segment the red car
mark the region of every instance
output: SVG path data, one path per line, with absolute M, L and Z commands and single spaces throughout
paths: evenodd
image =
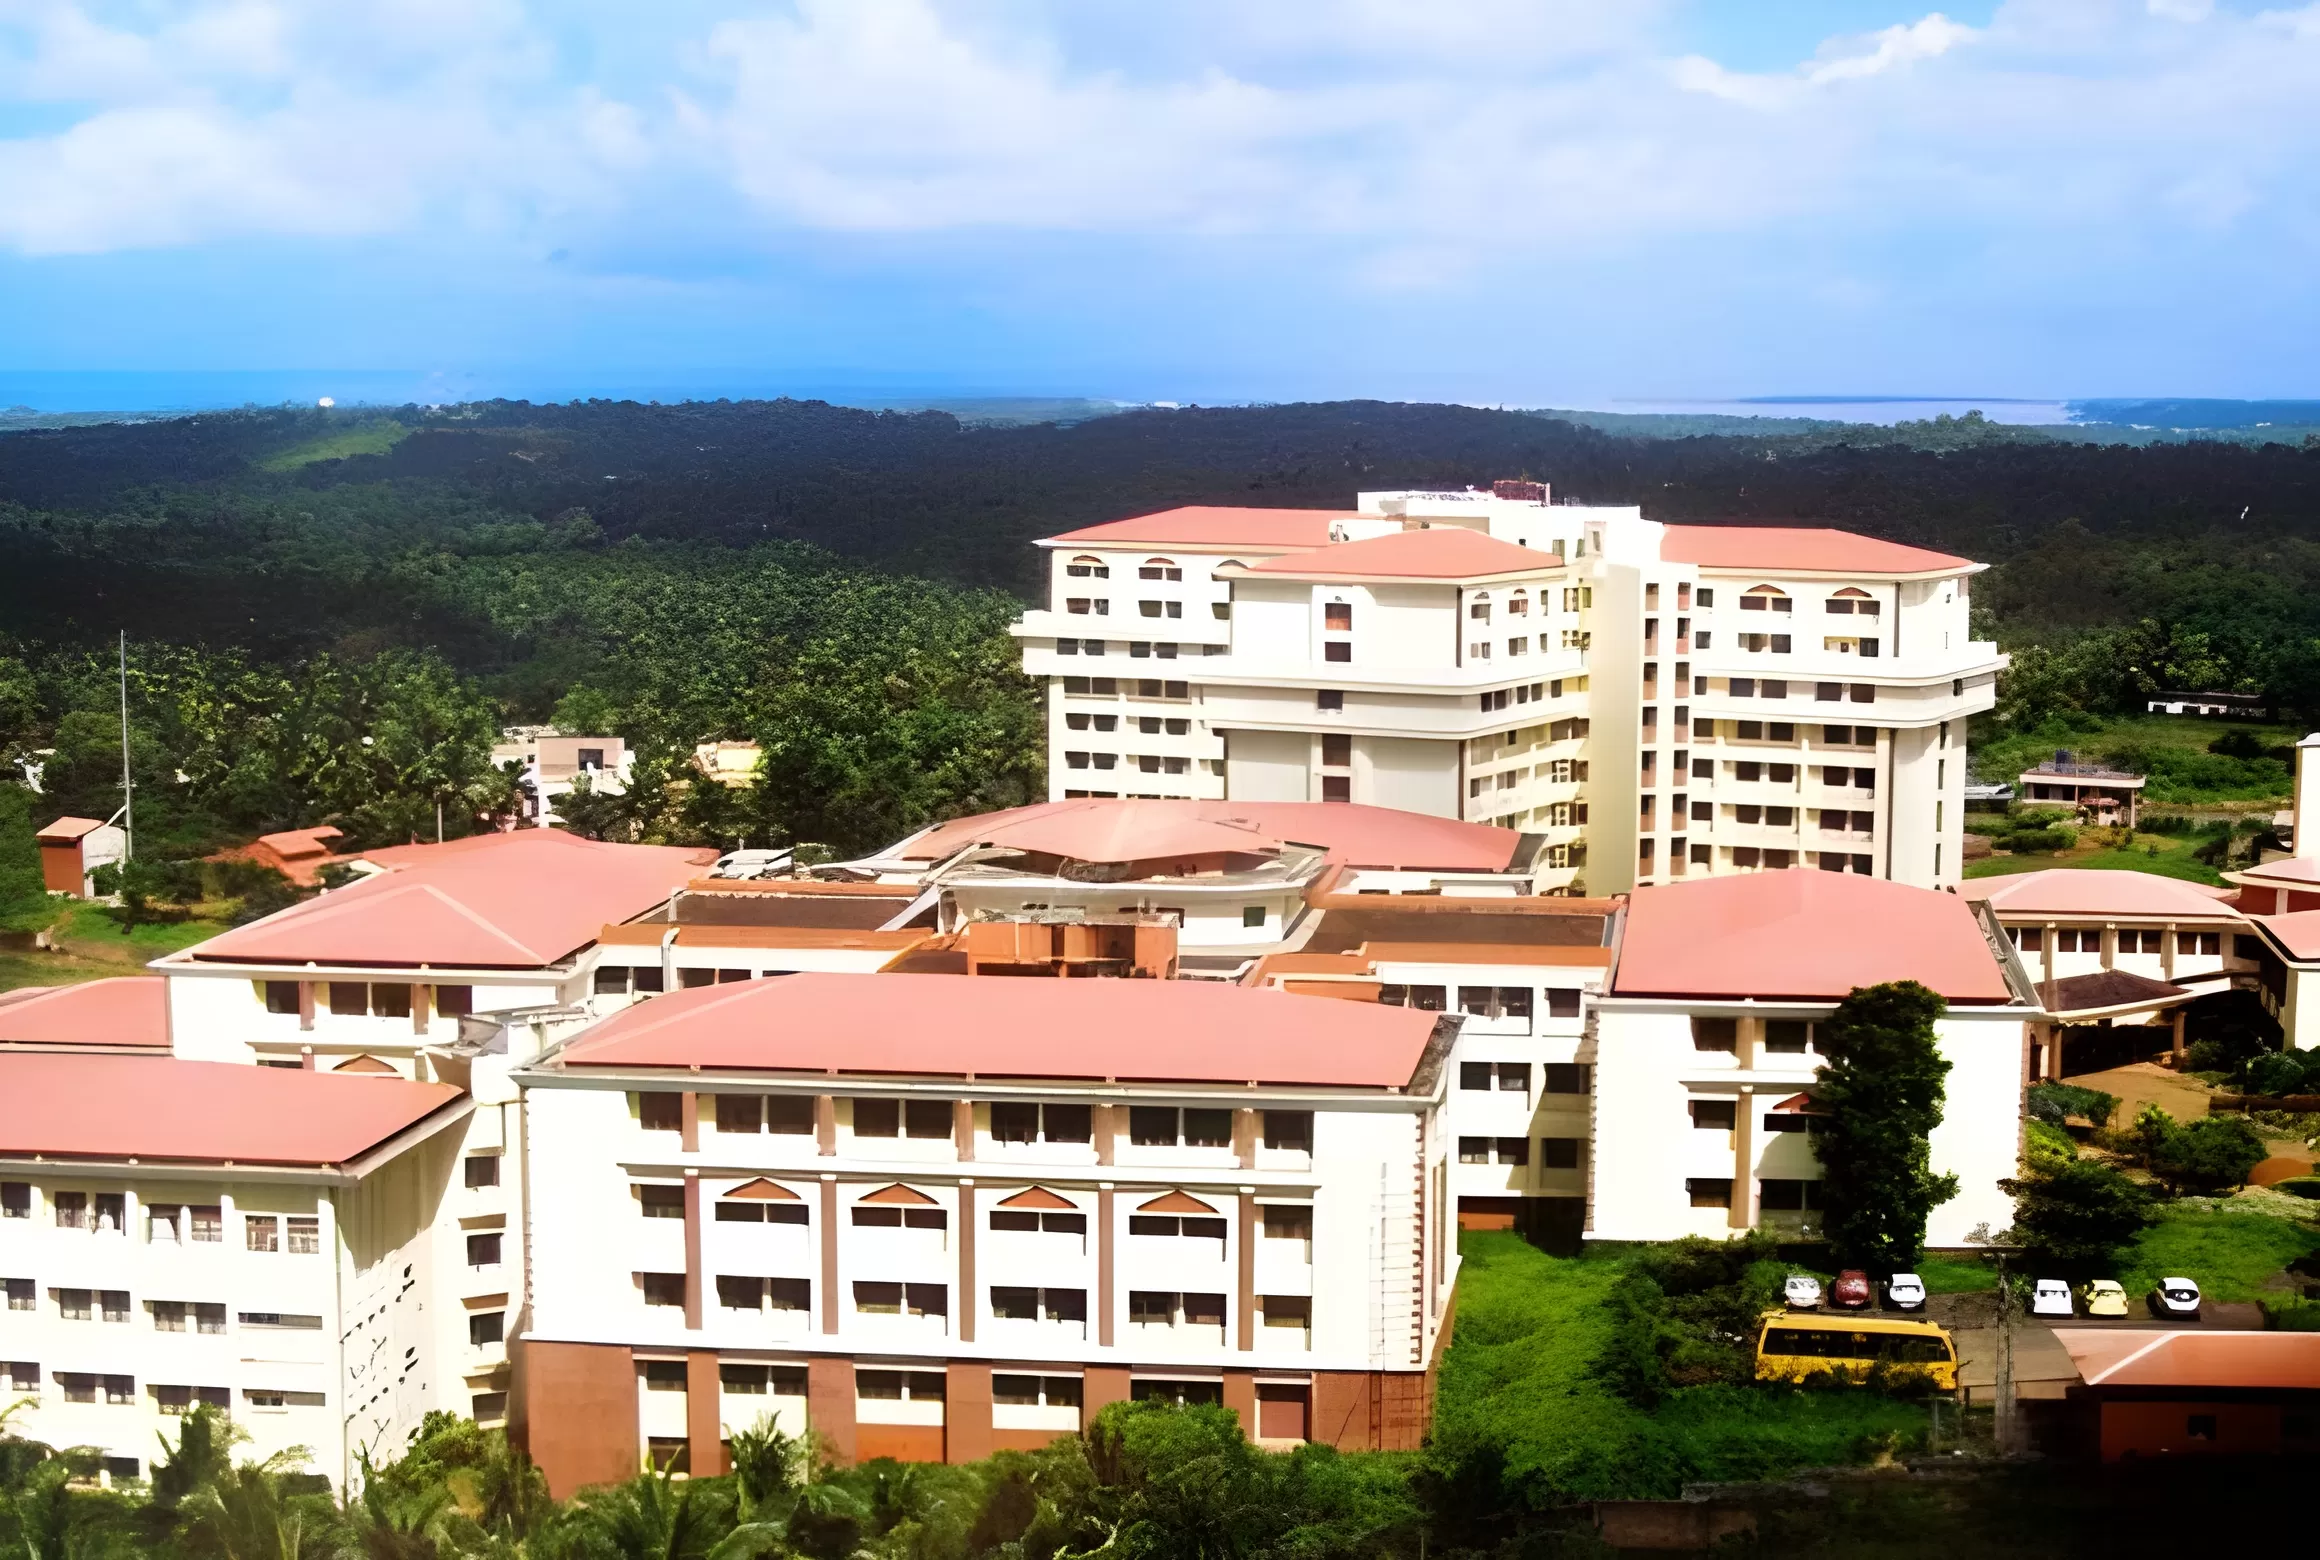
M 1830 1290 L 1830 1304 L 1835 1308 L 1861 1310 L 1869 1307 L 1872 1297 L 1872 1287 L 1865 1272 L 1857 1269 L 1842 1270 L 1834 1280 Z

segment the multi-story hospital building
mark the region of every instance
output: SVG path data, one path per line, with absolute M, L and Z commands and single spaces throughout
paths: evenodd
M 1661 525 L 1632 508 L 1553 504 L 1543 483 L 1502 482 L 1491 492 L 1366 492 L 1350 510 L 1184 508 L 1049 537 L 1050 602 L 1017 622 L 1027 670 L 1049 688 L 1050 796 L 1361 802 L 1495 824 L 1538 835 L 1545 888 L 1602 893 L 1689 876 L 1804 865 L 1944 888 L 1959 880 L 1967 717 L 1992 706 L 2004 655 L 1969 633 L 1969 580 L 1982 564 L 1833 529 Z

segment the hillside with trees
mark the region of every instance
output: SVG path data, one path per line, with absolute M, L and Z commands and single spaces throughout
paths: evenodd
M 2184 685 L 2263 691 L 2297 716 L 2320 713 L 2320 447 L 2234 443 L 2070 444 L 1975 422 L 1650 439 L 1517 412 L 1383 402 L 1141 411 L 1065 424 L 973 426 L 943 412 L 883 413 L 780 400 L 756 403 L 483 405 L 374 411 L 271 410 L 0 433 L 0 750 L 12 762 L 46 748 L 55 805 L 103 817 L 118 803 L 118 718 L 109 651 L 118 630 L 131 634 L 132 744 L 148 840 L 188 851 L 251 831 L 335 820 L 361 840 L 430 830 L 437 800 L 463 828 L 513 805 L 483 749 L 501 723 L 552 718 L 629 737 L 652 776 L 673 776 L 694 741 L 752 736 L 767 745 L 773 784 L 741 802 L 658 791 L 611 826 L 647 837 L 801 839 L 867 846 L 931 818 L 1028 799 L 1043 767 L 1037 706 L 1004 626 L 1037 584 L 1036 536 L 1181 503 L 1344 506 L 1358 490 L 1541 477 L 1575 501 L 1640 504 L 1655 519 L 1837 525 L 1990 560 L 1976 612 L 2018 660 L 1990 738 L 2130 708 L 2147 688 Z

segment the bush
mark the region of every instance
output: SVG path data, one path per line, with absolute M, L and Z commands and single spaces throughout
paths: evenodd
M 2027 1112 L 2032 1119 L 2059 1127 L 2071 1116 L 2082 1117 L 2098 1127 L 2109 1125 L 2118 1103 L 2117 1097 L 2104 1091 L 2052 1081 L 2043 1081 L 2030 1087 L 2026 1095 Z
M 2034 1164 L 2022 1177 L 1998 1183 L 2016 1202 L 2015 1233 L 2033 1258 L 2069 1276 L 2097 1276 L 2111 1267 L 2119 1254 L 2151 1223 L 2154 1212 L 2149 1194 L 2119 1171 L 2099 1161 L 2080 1159 L 2057 1164 Z
M 2176 1195 L 2188 1190 L 2211 1191 L 2244 1185 L 2248 1172 L 2268 1155 L 2262 1139 L 2247 1123 L 2236 1118 L 2211 1116 L 2180 1124 L 2157 1105 L 2148 1106 L 2121 1139 L 2130 1152 Z
M 2068 830 L 2057 826 L 2034 830 L 2019 830 L 1998 840 L 1998 847 L 2015 854 L 2058 852 L 2070 848 L 2075 842 L 2075 836 Z
M 2239 1072 L 2238 1081 L 2245 1092 L 2256 1095 L 2281 1096 L 2320 1092 L 2320 1051 L 2280 1051 L 2260 1054 L 2247 1061 Z
M 2077 1143 L 2061 1128 L 2034 1117 L 2025 1123 L 2025 1160 L 2032 1165 L 2068 1163 L 2078 1157 Z
M 2268 1299 L 2259 1302 L 2268 1326 L 2276 1330 L 2299 1332 L 2320 1332 L 2320 1301 L 2293 1298 L 2280 1300 Z
M 2300 1176 L 2275 1183 L 2271 1189 L 2308 1200 L 2320 1201 L 2320 1176 Z

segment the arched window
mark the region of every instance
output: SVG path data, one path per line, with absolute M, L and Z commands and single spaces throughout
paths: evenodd
M 1785 592 L 1773 586 L 1760 584 L 1744 592 L 1740 601 L 1741 610 L 1789 612 L 1793 611 L 1793 602 Z
M 1838 615 L 1879 615 L 1880 603 L 1865 590 L 1847 586 L 1832 594 L 1825 604 L 1827 613 Z
M 1492 619 L 1492 611 L 1490 599 L 1488 591 L 1479 591 L 1472 594 L 1469 599 L 1469 616 L 1472 621 L 1487 623 Z
M 1511 594 L 1506 603 L 1506 611 L 1509 616 L 1528 616 L 1530 602 L 1527 593 L 1517 590 Z
M 1147 558 L 1139 568 L 1139 577 L 1144 580 L 1182 581 L 1182 567 L 1167 558 Z
M 1212 581 L 1227 581 L 1230 577 L 1223 571 L 1244 569 L 1246 565 L 1239 560 L 1228 559 L 1218 564 L 1212 572 Z
M 1090 555 L 1080 555 L 1069 559 L 1066 572 L 1069 577 L 1102 579 L 1110 577 L 1108 565 L 1100 558 Z

